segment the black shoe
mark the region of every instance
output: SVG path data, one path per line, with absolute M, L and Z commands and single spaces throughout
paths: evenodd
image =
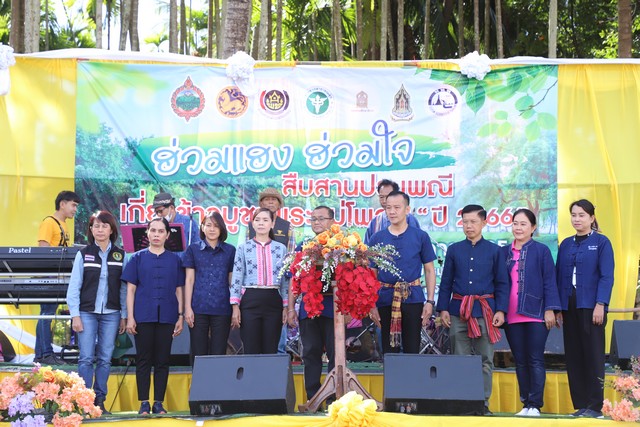
M 151 409 L 150 404 L 148 401 L 142 401 L 140 407 L 138 414 L 143 415 L 148 415 L 151 413 Z
M 104 403 L 105 399 L 96 397 L 95 402 L 94 400 L 94 405 L 100 408 L 102 412 L 102 416 L 107 415 L 111 415 L 111 412 L 110 412 L 105 408 Z
M 602 412 L 590 409 L 585 409 L 583 413 L 580 415 L 581 417 L 594 418 L 600 419 L 604 418 Z
M 34 363 L 38 363 L 42 365 L 56 366 L 63 365 L 64 365 L 64 362 L 56 356 L 54 354 L 50 354 L 41 358 L 36 358 L 34 359 Z
M 163 402 L 155 401 L 152 408 L 152 413 L 155 414 L 166 414 L 167 412 L 163 406 L 162 403 Z
M 577 411 L 572 414 L 571 415 L 571 416 L 576 417 L 582 416 L 582 414 L 587 410 L 585 409 L 578 409 Z
M 494 414 L 490 411 L 488 406 L 485 406 L 484 409 L 483 415 L 492 415 Z

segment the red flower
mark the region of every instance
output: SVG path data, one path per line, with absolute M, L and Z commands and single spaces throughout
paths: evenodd
M 344 314 L 350 314 L 353 318 L 361 319 L 367 316 L 370 310 L 374 307 L 378 297 L 378 291 L 380 284 L 371 268 L 361 265 L 356 266 L 351 262 L 340 264 L 336 267 L 336 277 L 337 285 L 336 298 L 339 311 Z

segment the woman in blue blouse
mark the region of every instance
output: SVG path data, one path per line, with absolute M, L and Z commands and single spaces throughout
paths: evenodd
M 84 380 L 87 387 L 95 389 L 95 404 L 101 408 L 103 414 L 109 414 L 104 405 L 107 394 L 107 385 L 117 333 L 124 333 L 126 315 L 126 284 L 121 281 L 122 268 L 126 263 L 124 251 L 115 245 L 118 235 L 117 221 L 109 211 L 99 211 L 90 217 L 87 235 L 89 244 L 76 254 L 67 292 L 67 302 L 72 320 L 72 328 L 78 335 L 79 352 L 78 373 Z
M 185 269 L 185 319 L 190 329 L 191 357 L 202 355 L 226 355 L 227 342 L 231 326 L 230 281 L 235 253 L 235 249 L 232 245 L 225 243 L 228 233 L 222 216 L 218 212 L 214 212 L 204 218 L 200 226 L 200 241 L 189 246 L 183 256 L 183 265 Z
M 607 318 L 606 314 L 611 295 L 614 279 L 614 253 L 609 239 L 600 233 L 595 216 L 595 207 L 590 201 L 583 199 L 571 203 L 570 208 L 572 225 L 576 231 L 575 235 L 564 239 L 559 248 L 556 267 L 558 288 L 561 304 L 562 312 L 557 315 L 558 322 L 563 323 L 564 344 L 570 392 L 573 404 L 576 411 L 573 415 L 596 418 L 602 417 L 601 411 L 604 397 L 603 386 L 605 355 L 605 327 Z
M 256 233 L 255 237 L 239 246 L 236 251 L 232 276 L 230 302 L 232 306 L 232 327 L 239 327 L 245 354 L 276 354 L 283 324 L 287 318 L 288 291 L 287 280 L 283 277 L 278 277 L 278 272 L 287 251 L 284 245 L 273 240 L 273 229 L 276 214 L 265 208 L 258 208 L 252 217 L 252 225 Z
M 537 223 L 535 214 L 528 209 L 519 209 L 514 214 L 512 223 L 513 243 L 502 248 L 507 262 L 507 267 L 510 277 L 510 294 L 507 315 L 506 336 L 516 363 L 516 373 L 519 386 L 520 399 L 525 407 L 515 415 L 526 416 L 540 416 L 540 409 L 543 405 L 543 396 L 546 377 L 544 354 L 545 346 L 549 331 L 556 323 L 554 310 L 560 310 L 560 305 L 555 276 L 555 267 L 550 249 L 545 245 L 532 239 Z
M 141 402 L 139 414 L 166 414 L 163 404 L 168 378 L 172 339 L 181 333 L 183 326 L 183 288 L 185 279 L 180 257 L 174 253 L 166 250 L 164 246 L 170 232 L 170 225 L 165 218 L 155 218 L 149 222 L 147 230 L 150 246 L 134 254 L 124 270 L 122 280 L 128 282 L 127 295 L 127 332 L 135 336 L 136 352 L 136 378 L 138 398 Z M 150 408 L 149 399 L 150 379 L 152 366 L 154 371 L 154 405 Z

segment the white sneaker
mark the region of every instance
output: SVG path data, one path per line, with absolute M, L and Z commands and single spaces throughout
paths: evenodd
M 536 408 L 528 408 L 528 412 L 526 415 L 526 416 L 535 417 L 540 417 L 540 410 Z
M 526 407 L 522 409 L 522 410 L 515 414 L 515 416 L 527 416 L 529 411 L 529 408 Z

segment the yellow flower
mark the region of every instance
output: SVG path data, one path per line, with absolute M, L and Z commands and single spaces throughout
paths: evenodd
M 341 229 L 340 230 L 340 225 L 336 224 L 333 224 L 330 229 L 333 234 L 335 234 L 340 233 Z
M 329 416 L 334 426 L 354 427 L 359 426 L 367 426 L 371 425 L 372 421 L 376 414 L 377 407 L 375 401 L 371 399 L 364 400 L 362 396 L 353 391 L 351 391 L 338 400 L 331 404 L 328 409 Z
M 339 242 L 338 241 L 335 237 L 330 237 L 332 238 L 329 238 L 325 245 L 328 248 L 332 248 L 336 246 Z
M 50 383 L 56 382 L 55 381 L 56 377 L 50 367 L 49 369 L 41 369 L 43 377 L 43 381 Z
M 343 233 L 340 232 L 340 233 L 335 234 L 333 237 L 338 241 L 342 241 L 344 237 Z
M 358 244 L 359 243 L 357 239 L 352 235 L 350 235 L 343 239 L 342 244 L 347 248 L 356 247 Z

